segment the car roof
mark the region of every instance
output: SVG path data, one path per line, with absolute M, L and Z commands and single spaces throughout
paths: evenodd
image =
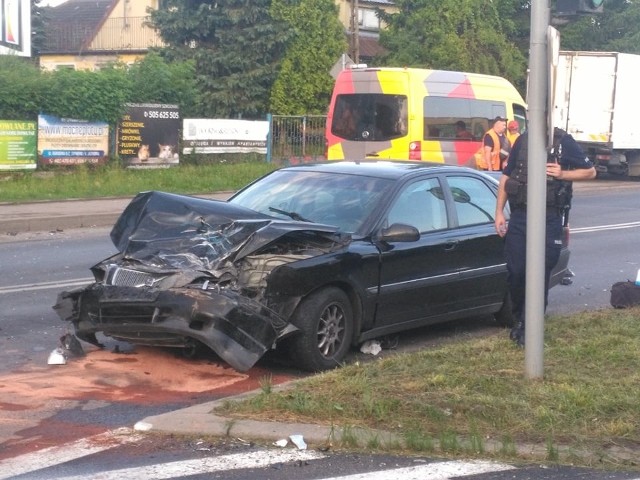
M 354 174 L 377 177 L 396 179 L 415 172 L 444 173 L 478 171 L 465 167 L 449 165 L 441 163 L 425 162 L 367 160 L 358 161 L 348 160 L 342 161 L 332 161 L 320 163 L 302 164 L 294 166 L 284 167 L 280 170 L 302 170 L 326 173 Z

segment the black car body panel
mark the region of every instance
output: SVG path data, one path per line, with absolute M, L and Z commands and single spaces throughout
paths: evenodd
M 297 313 L 314 312 L 313 305 L 332 314 L 318 317 L 337 331 L 348 332 L 350 345 L 409 328 L 481 314 L 497 314 L 505 302 L 507 288 L 502 239 L 496 235 L 491 215 L 495 207 L 496 181 L 473 169 L 421 162 L 331 162 L 288 167 L 272 172 L 245 187 L 225 202 L 159 192 L 144 192 L 135 197 L 113 227 L 111 238 L 119 253 L 93 266 L 95 284 L 59 295 L 55 309 L 62 319 L 73 323 L 78 337 L 98 345 L 97 333 L 139 344 L 189 348 L 200 343 L 209 347 L 234 368 L 247 371 L 268 349 L 305 336 L 309 341 L 292 349 L 301 354 L 333 336 L 333 331 L 311 331 L 313 325 Z M 327 368 L 341 359 L 316 360 L 307 362 L 309 368 Z

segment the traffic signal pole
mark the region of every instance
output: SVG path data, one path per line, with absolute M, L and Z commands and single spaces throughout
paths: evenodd
M 550 19 L 549 0 L 531 0 L 531 19 L 528 106 L 528 155 L 529 163 L 528 170 L 526 256 L 525 351 L 525 377 L 532 379 L 543 377 L 544 345 L 544 286 L 545 264 L 546 194 L 546 159 L 547 119 L 546 112 L 548 84 L 547 35 Z

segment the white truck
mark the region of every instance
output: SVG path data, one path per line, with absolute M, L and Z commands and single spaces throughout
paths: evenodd
M 553 125 L 563 129 L 572 135 L 595 164 L 597 171 L 620 175 L 640 176 L 640 96 L 638 79 L 640 78 L 640 55 L 612 52 L 560 51 L 553 98 Z

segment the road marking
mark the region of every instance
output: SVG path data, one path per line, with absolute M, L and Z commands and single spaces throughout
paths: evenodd
M 271 465 L 285 462 L 318 460 L 326 457 L 323 453 L 306 450 L 264 450 L 206 458 L 202 458 L 122 469 L 105 472 L 91 472 L 90 479 L 95 480 L 120 480 L 129 478 L 139 480 L 156 480 L 178 478 L 194 475 L 231 470 L 267 467 Z M 59 480 L 87 480 L 87 474 L 57 478 Z
M 412 480 L 446 480 L 457 477 L 502 471 L 506 471 L 515 469 L 515 467 L 510 465 L 490 462 L 486 461 L 448 461 L 446 462 L 438 462 L 417 466 L 357 474 L 338 477 L 327 478 L 322 480 L 389 480 L 393 479 Z
M 584 233 L 601 231 L 622 229 L 635 228 L 640 227 L 640 222 L 629 222 L 631 223 L 626 223 L 607 225 L 588 227 L 574 228 L 570 228 L 570 234 L 580 233 Z
M 65 281 L 56 281 L 28 284 L 0 287 L 0 294 L 32 291 L 59 288 L 64 288 L 81 286 L 85 286 L 94 282 L 96 280 L 90 276 L 86 278 L 76 279 Z
M 141 439 L 145 437 L 129 428 L 122 428 L 96 435 L 58 446 L 48 448 L 0 461 L 0 479 L 8 479 L 16 476 L 57 465 L 89 455 L 110 449 L 115 446 L 127 444 Z

